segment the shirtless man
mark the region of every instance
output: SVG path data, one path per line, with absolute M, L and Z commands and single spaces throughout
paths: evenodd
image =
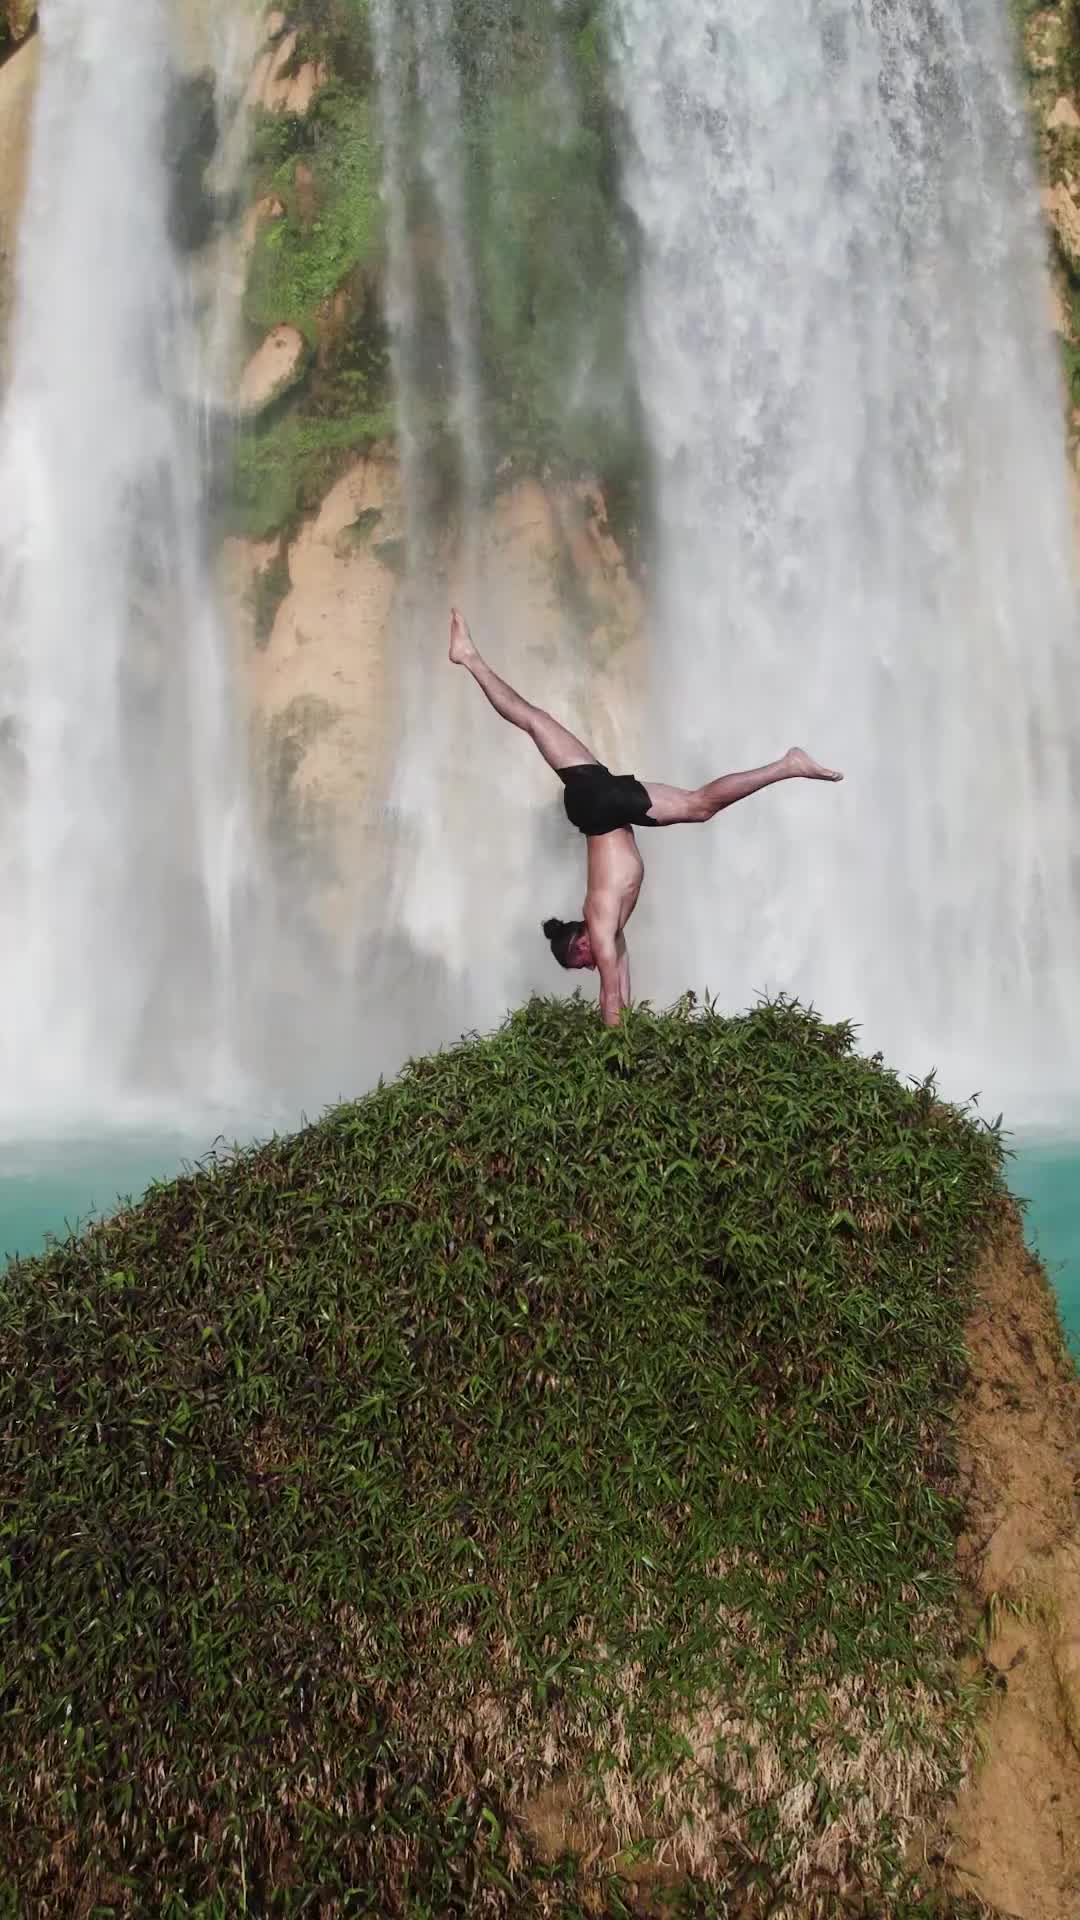
M 820 766 L 801 748 L 791 748 L 783 758 L 758 769 L 724 775 L 693 791 L 638 780 L 632 775 L 612 775 L 583 744 L 546 712 L 528 702 L 499 677 L 478 653 L 464 617 L 454 608 L 451 622 L 450 661 L 468 670 L 498 714 L 530 736 L 543 757 L 563 782 L 566 814 L 587 840 L 587 892 L 580 922 L 546 921 L 543 931 L 563 968 L 598 970 L 601 984 L 600 1003 L 605 1026 L 618 1026 L 623 1007 L 629 1006 L 631 989 L 625 927 L 636 906 L 644 871 L 632 828 L 708 822 L 726 808 L 777 782 L 797 778 L 839 782 L 843 775 Z

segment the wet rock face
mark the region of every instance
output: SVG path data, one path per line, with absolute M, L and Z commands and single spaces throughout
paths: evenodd
M 249 419 L 264 413 L 302 377 L 307 350 L 303 335 L 294 327 L 280 325 L 271 331 L 249 360 L 241 380 L 238 397 L 238 412 Z
M 250 102 L 268 112 L 304 116 L 309 112 L 316 94 L 328 77 L 327 68 L 319 61 L 303 60 L 300 56 L 300 33 L 295 29 L 287 30 L 280 15 L 272 14 L 267 21 L 266 45 L 252 75 L 249 91 Z
M 170 228 L 174 244 L 183 252 L 197 251 L 211 238 L 219 211 L 206 183 L 206 171 L 216 152 L 219 133 L 213 76 L 209 71 L 178 76 L 173 84 L 165 125 L 165 153 L 171 180 Z

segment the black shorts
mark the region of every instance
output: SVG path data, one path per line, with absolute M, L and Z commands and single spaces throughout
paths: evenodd
M 612 775 L 608 768 L 596 762 L 557 770 L 565 788 L 564 805 L 571 824 L 587 837 L 599 837 L 625 827 L 655 827 L 660 823 L 649 817 L 650 797 L 644 785 L 633 775 Z

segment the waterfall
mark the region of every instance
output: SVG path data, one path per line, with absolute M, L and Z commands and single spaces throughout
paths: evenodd
M 563 0 L 544 0 L 531 10 L 525 37 L 510 9 L 498 3 L 472 15 L 467 44 L 452 0 L 375 0 L 372 12 L 382 120 L 388 245 L 388 297 L 407 510 L 409 565 L 397 612 L 398 705 L 395 762 L 386 811 L 390 866 L 385 911 L 392 962 L 379 976 L 379 996 L 405 1001 L 413 1045 L 418 1009 L 436 1009 L 424 1031 L 439 1039 L 473 1025 L 490 1025 L 529 992 L 561 985 L 539 931 L 546 913 L 578 910 L 582 882 L 551 778 L 525 740 L 502 727 L 466 676 L 445 665 L 449 604 L 458 600 L 499 670 L 581 730 L 588 728 L 589 666 L 553 578 L 515 572 L 514 547 L 529 548 L 524 520 L 551 512 L 539 487 L 515 514 L 506 471 L 536 472 L 509 453 L 506 408 L 543 379 L 559 389 L 560 425 L 585 440 L 584 403 L 615 408 L 620 382 L 598 359 L 613 330 L 609 308 L 597 323 L 580 241 L 560 259 L 527 244 L 521 204 L 532 193 L 564 207 L 577 191 L 572 144 L 582 131 L 567 45 L 572 28 Z M 527 98 L 513 72 L 523 36 L 543 83 Z M 560 292 L 549 319 L 544 287 L 555 276 Z M 577 454 L 553 462 L 563 474 L 586 465 Z
M 648 883 L 632 934 L 638 990 L 661 1002 L 692 984 L 733 1008 L 780 988 L 863 1024 L 863 1039 L 914 1072 L 938 1063 L 953 1094 L 988 1083 L 1007 1100 L 1076 1085 L 1080 1067 L 1080 877 L 1069 826 L 1080 794 L 1080 658 L 1059 381 L 1044 314 L 1044 244 L 1006 10 L 997 1 L 609 0 L 611 99 L 597 14 L 584 80 L 577 4 L 544 0 L 522 21 L 499 0 L 464 15 L 448 0 L 372 0 L 407 560 L 397 613 L 393 772 L 363 911 L 378 899 L 380 924 L 324 931 L 315 894 L 278 901 L 272 880 L 252 817 L 241 676 L 218 605 L 206 507 L 206 454 L 233 375 L 243 264 L 239 230 L 223 231 L 195 267 L 175 250 L 164 130 L 174 73 L 174 0 L 48 0 L 10 385 L 0 412 L 0 932 L 7 962 L 0 1026 L 0 1118 L 102 1116 L 166 1096 L 182 1106 L 246 1099 L 252 1076 L 286 1095 L 346 1091 L 405 1051 L 496 1020 L 527 991 L 560 986 L 538 932 L 543 915 L 578 911 L 581 861 L 547 770 L 444 659 L 448 602 L 461 599 L 498 670 L 588 738 L 595 680 L 615 733 L 635 719 L 625 654 L 597 651 L 564 586 L 535 572 L 558 566 L 558 485 L 603 463 L 592 443 L 606 437 L 622 477 L 652 475 L 650 749 L 635 771 L 687 785 L 802 743 L 849 775 L 842 790 L 791 785 L 756 798 L 706 830 L 648 836 Z M 247 131 L 238 104 L 257 31 L 241 0 L 204 9 L 224 130 L 211 182 L 224 203 L 240 188 Z M 611 206 L 616 126 L 634 246 Z M 633 311 L 632 368 L 625 347 L 626 284 Z M 556 531 L 532 538 L 533 510 Z
M 440 668 L 439 631 L 446 596 L 434 579 L 441 504 L 437 487 L 440 423 L 459 467 L 459 508 L 470 522 L 481 482 L 479 406 L 475 368 L 469 238 L 464 217 L 460 112 L 455 113 L 456 77 L 449 54 L 445 0 L 375 0 L 372 17 L 379 82 L 384 154 L 383 188 L 389 247 L 387 304 L 398 401 L 406 519 L 407 576 L 397 613 L 398 744 L 390 794 L 388 834 L 393 846 L 388 922 L 405 943 L 408 1002 L 419 995 L 424 952 L 436 964 L 453 936 L 457 893 L 454 864 L 445 845 L 445 780 L 452 744 L 448 706 L 430 691 Z M 417 194 L 423 194 L 434 235 L 435 264 L 422 277 L 414 228 Z
M 475 510 L 484 484 L 486 467 L 481 416 L 481 396 L 477 354 L 475 302 L 464 173 L 462 97 L 452 53 L 450 0 L 416 0 L 419 81 L 426 128 L 421 157 L 442 227 L 451 375 L 451 423 L 460 447 L 463 504 L 467 518 Z
M 913 1072 L 937 1063 L 957 1096 L 986 1085 L 1013 1098 L 1076 1085 L 1080 1071 L 1080 885 L 1074 831 L 1080 787 L 1080 657 L 1058 373 L 1045 320 L 1045 251 L 1007 8 L 995 0 L 914 0 L 842 6 L 815 0 L 614 0 L 618 80 L 629 133 L 624 185 L 642 235 L 635 352 L 659 487 L 652 701 L 654 775 L 684 784 L 770 758 L 797 741 L 849 775 L 844 789 L 789 786 L 745 804 L 706 831 L 650 839 L 651 989 L 663 996 L 692 982 L 737 1007 L 762 988 L 785 989 L 864 1025 L 864 1038 Z
M 170 182 L 164 143 L 167 98 L 174 81 L 170 0 L 48 0 L 41 10 L 44 59 L 21 249 L 12 378 L 0 421 L 0 923 L 6 982 L 0 1017 L 0 1102 L 20 1119 L 111 1115 L 146 1096 L 204 1103 L 234 1091 L 233 1031 L 239 994 L 236 942 L 243 888 L 253 862 L 237 677 L 213 589 L 203 507 L 200 359 L 189 279 L 170 242 Z
M 408 567 L 397 613 L 398 745 L 386 819 L 391 861 L 385 931 L 391 935 L 391 961 L 377 973 L 380 996 L 398 1003 L 411 1034 L 441 1039 L 468 1024 L 497 1018 L 522 990 L 513 942 L 477 941 L 477 929 L 490 907 L 491 859 L 476 859 L 476 808 L 485 803 L 468 775 L 498 767 L 500 742 L 469 687 L 445 665 L 450 598 L 461 598 L 479 623 L 493 611 L 478 523 L 489 475 L 479 351 L 479 314 L 467 185 L 462 88 L 453 47 L 450 0 L 375 0 L 373 21 L 384 145 L 384 191 L 389 245 L 388 306 L 397 389 L 406 503 Z M 511 793 L 485 828 L 511 858 L 515 823 L 527 843 L 530 824 Z
M 423 462 L 430 456 L 429 440 L 440 404 L 460 463 L 462 503 L 467 514 L 474 510 L 485 481 L 481 390 L 477 359 L 475 296 L 465 190 L 462 101 L 452 50 L 450 0 L 375 0 L 372 14 L 385 154 L 384 187 L 390 249 L 388 307 L 392 336 L 413 547 L 431 533 L 432 504 L 424 498 Z M 411 216 L 419 182 L 430 199 L 429 215 L 436 233 L 443 352 L 435 369 L 425 351 L 423 301 Z

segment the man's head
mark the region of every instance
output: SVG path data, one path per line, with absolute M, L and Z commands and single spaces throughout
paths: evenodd
M 569 970 L 596 969 L 588 930 L 584 921 L 579 921 L 567 923 L 557 919 L 550 919 L 544 923 L 543 930 L 545 937 L 549 942 L 554 956 L 561 966 Z

